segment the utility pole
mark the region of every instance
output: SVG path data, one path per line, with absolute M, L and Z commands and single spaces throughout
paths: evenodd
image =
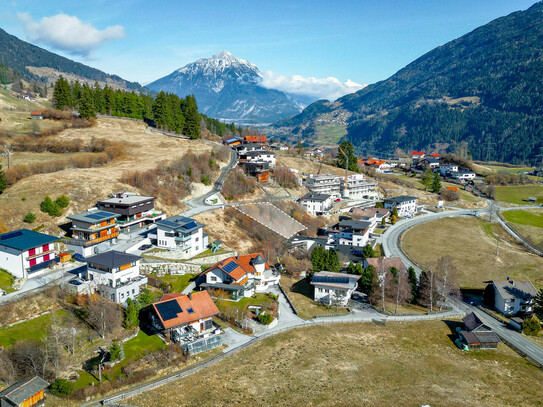
M 498 256 L 499 250 L 499 236 L 497 236 L 497 241 L 496 252 L 496 256 Z

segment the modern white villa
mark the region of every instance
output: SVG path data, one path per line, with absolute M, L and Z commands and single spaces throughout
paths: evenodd
M 300 198 L 299 202 L 306 211 L 314 216 L 319 215 L 325 215 L 329 212 L 332 207 L 332 196 L 328 194 L 319 194 L 310 192 Z
M 314 288 L 314 300 L 316 301 L 325 303 L 329 305 L 335 305 L 346 306 L 353 293 L 358 286 L 357 282 L 360 276 L 351 274 L 329 272 L 327 271 L 321 271 L 314 274 L 312 278 L 311 284 Z
M 392 198 L 388 198 L 384 200 L 384 208 L 392 211 L 395 206 L 399 217 L 407 217 L 412 216 L 416 213 L 417 209 L 417 200 L 418 198 L 410 196 L 400 196 Z
M 199 223 L 192 219 L 181 215 L 176 215 L 157 222 L 156 235 L 149 236 L 157 239 L 157 247 L 172 249 L 179 251 L 184 259 L 191 258 L 205 251 L 208 245 L 208 235 L 203 232 L 204 225 Z

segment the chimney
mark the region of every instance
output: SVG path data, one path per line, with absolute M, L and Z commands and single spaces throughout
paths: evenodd
M 189 300 L 192 300 L 190 291 L 187 295 L 188 295 Z

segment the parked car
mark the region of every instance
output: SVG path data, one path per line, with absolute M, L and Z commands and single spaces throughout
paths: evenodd
M 341 200 L 341 198 L 338 198 L 334 201 L 336 202 L 340 202 Z
M 153 246 L 150 244 L 143 244 L 145 245 L 141 245 L 138 249 L 138 250 L 142 250 L 141 251 L 150 249 Z

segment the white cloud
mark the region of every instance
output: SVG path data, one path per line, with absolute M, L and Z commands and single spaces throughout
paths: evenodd
M 355 83 L 354 81 L 348 80 L 343 83 L 334 77 L 319 78 L 311 77 L 304 77 L 300 75 L 285 75 L 271 71 L 267 71 L 263 73 L 261 85 L 267 88 L 277 89 L 286 92 L 311 96 L 330 100 L 334 100 L 349 93 L 355 92 L 368 85 Z
M 119 25 L 111 26 L 101 30 L 94 27 L 91 24 L 82 22 L 79 18 L 62 13 L 48 17 L 43 17 L 40 21 L 36 21 L 31 17 L 29 13 L 17 13 L 18 19 L 23 23 L 25 32 L 29 40 L 48 45 L 75 55 L 88 56 L 97 48 L 107 41 L 116 40 L 125 36 L 124 28 Z

